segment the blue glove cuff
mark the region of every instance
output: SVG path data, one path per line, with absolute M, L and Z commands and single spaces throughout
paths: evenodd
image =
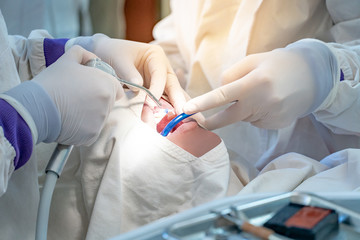
M 60 57 L 64 54 L 65 50 L 65 45 L 68 40 L 69 39 L 53 39 L 45 38 L 43 43 L 43 47 L 45 59 L 46 67 L 50 66 L 52 64 Z
M 308 110 L 303 116 L 305 116 L 311 113 L 321 105 L 332 89 L 336 80 L 336 77 L 338 65 L 336 57 L 326 45 L 326 44 L 318 40 L 312 39 L 305 39 L 296 42 L 287 46 L 286 49 L 295 52 L 304 58 L 312 72 L 315 86 L 315 95 L 314 100 L 312 106 Z
M 31 81 L 27 81 L 15 87 L 4 93 L 5 94 L 10 96 L 15 99 L 23 105 L 28 111 L 32 117 L 36 125 L 38 132 L 38 138 L 37 143 L 42 142 L 54 142 L 58 137 L 60 133 L 61 127 L 61 120 L 60 113 L 53 101 L 43 88 L 42 86 L 35 82 Z

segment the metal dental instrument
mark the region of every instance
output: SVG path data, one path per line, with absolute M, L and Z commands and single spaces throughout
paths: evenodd
M 113 76 L 119 81 L 124 84 L 132 86 L 142 90 L 146 92 L 146 93 L 156 104 L 156 105 L 160 107 L 161 105 L 160 101 L 146 88 L 142 86 L 125 80 L 120 78 L 117 76 L 115 71 L 110 65 L 98 58 L 95 58 L 90 60 L 84 65 L 97 68 L 112 75 Z
M 261 239 L 274 240 L 292 240 L 292 239 L 278 234 L 276 233 L 271 229 L 261 226 L 257 226 L 250 223 L 246 221 L 243 221 L 231 215 L 227 214 L 223 214 L 215 212 L 213 213 L 215 213 L 222 217 L 238 226 L 238 228 L 245 232 L 249 233 Z
M 180 122 L 184 119 L 191 116 L 195 114 L 196 113 L 192 114 L 188 115 L 189 114 L 182 113 L 181 114 L 172 119 L 165 127 L 160 134 L 163 136 L 167 136 L 174 127 Z

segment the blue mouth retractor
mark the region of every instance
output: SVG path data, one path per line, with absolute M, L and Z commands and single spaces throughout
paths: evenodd
M 167 136 L 176 125 L 180 122 L 186 118 L 191 116 L 195 114 L 190 114 L 190 115 L 183 113 L 181 113 L 170 121 L 165 127 L 160 134 L 163 136 Z

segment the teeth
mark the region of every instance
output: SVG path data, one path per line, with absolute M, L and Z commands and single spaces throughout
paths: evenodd
M 158 124 L 165 115 L 169 113 L 174 114 L 176 113 L 172 110 L 167 109 L 155 108 L 154 112 L 154 116 L 156 124 Z

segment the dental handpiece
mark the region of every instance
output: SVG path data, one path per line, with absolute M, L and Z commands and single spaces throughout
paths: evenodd
M 189 114 L 181 113 L 181 114 L 172 119 L 165 127 L 160 134 L 163 136 L 167 136 L 176 125 L 180 122 L 186 118 L 191 116 L 195 114 Z
M 116 78 L 119 81 L 124 84 L 132 86 L 142 90 L 145 91 L 148 96 L 155 102 L 158 107 L 162 106 L 161 105 L 160 101 L 151 93 L 151 91 L 146 88 L 142 86 L 125 80 L 120 78 L 117 76 L 115 71 L 110 65 L 98 58 L 95 58 L 90 60 L 84 65 L 97 68 L 105 72 L 110 74 Z

